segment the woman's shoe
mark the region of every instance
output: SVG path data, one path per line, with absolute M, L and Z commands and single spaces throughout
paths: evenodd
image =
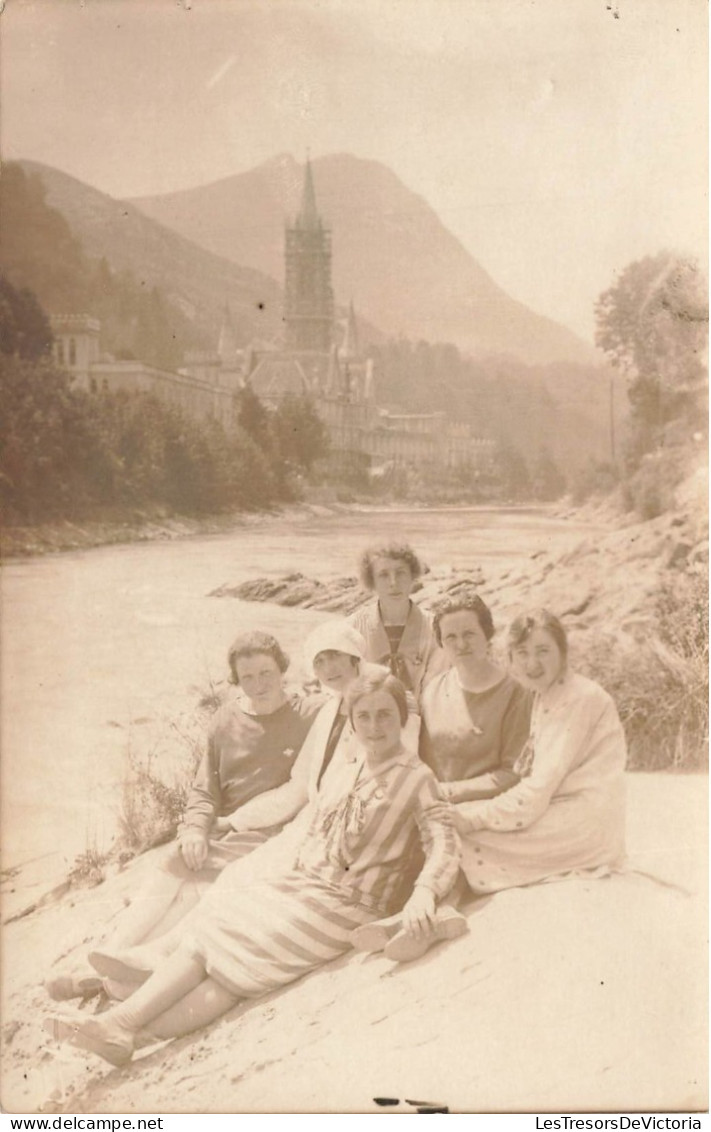
M 134 981 L 127 983 L 106 977 L 102 980 L 104 993 L 109 1001 L 109 1006 L 115 1002 L 123 1002 L 133 994 L 138 988 L 140 984 Z
M 44 983 L 44 988 L 50 997 L 56 1001 L 64 1001 L 79 997 L 87 999 L 97 994 L 102 990 L 102 980 L 95 974 L 83 976 L 75 975 L 58 975 L 48 979 Z
M 388 943 L 402 927 L 401 913 L 399 913 L 388 918 L 361 925 L 350 934 L 350 941 L 353 948 L 359 951 L 372 952 L 383 950 Z
M 153 971 L 140 966 L 133 958 L 130 951 L 112 953 L 95 949 L 87 956 L 92 967 L 103 976 L 121 983 L 134 983 L 134 989 L 149 978 Z
M 134 1050 L 134 1044 L 132 1036 L 118 1027 L 114 1028 L 100 1016 L 95 1018 L 77 1019 L 51 1017 L 46 1019 L 43 1024 L 44 1029 L 56 1040 L 65 1041 L 76 1047 L 96 1054 L 116 1067 L 121 1067 L 131 1060 Z
M 439 941 L 459 938 L 468 932 L 468 923 L 465 917 L 450 906 L 437 910 L 435 923 L 428 935 L 416 936 L 411 932 L 403 929 L 393 936 L 384 949 L 384 954 L 387 958 L 402 962 L 412 961 L 423 956 L 432 945 Z

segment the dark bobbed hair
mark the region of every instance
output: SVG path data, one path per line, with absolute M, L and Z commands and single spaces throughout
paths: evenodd
M 492 639 L 495 631 L 492 614 L 489 608 L 473 587 L 463 589 L 438 601 L 433 608 L 433 627 L 437 644 L 442 647 L 441 626 L 441 620 L 447 615 L 465 611 L 474 613 L 485 636 L 488 641 Z
M 289 658 L 277 641 L 272 635 L 259 631 L 253 631 L 239 635 L 233 642 L 228 652 L 228 661 L 231 677 L 231 682 L 238 686 L 237 661 L 242 658 L 262 654 L 270 656 L 276 663 L 281 673 L 285 673 L 289 666 Z
M 359 578 L 365 589 L 374 590 L 373 565 L 376 558 L 388 558 L 402 561 L 409 569 L 413 579 L 418 579 L 423 572 L 422 563 L 410 545 L 406 543 L 392 542 L 372 545 L 364 549 L 359 562 Z
M 507 637 L 507 648 L 510 655 L 513 650 L 527 640 L 535 630 L 540 629 L 549 633 L 554 640 L 560 651 L 562 658 L 566 661 L 568 652 L 568 643 L 566 630 L 559 618 L 555 614 L 544 608 L 538 608 L 517 616 L 509 627 Z
M 360 675 L 350 684 L 345 693 L 344 700 L 349 720 L 353 723 L 353 711 L 357 702 L 365 696 L 382 691 L 390 695 L 398 706 L 401 725 L 404 726 L 408 717 L 408 708 L 406 692 L 403 683 L 389 672 L 378 672 Z

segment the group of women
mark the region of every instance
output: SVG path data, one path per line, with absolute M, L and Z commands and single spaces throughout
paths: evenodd
M 216 718 L 180 840 L 122 934 L 89 958 L 117 1003 L 101 1014 L 54 1017 L 47 1021 L 50 1033 L 118 1064 L 126 1063 L 141 1043 L 184 1035 L 213 1021 L 239 1001 L 271 992 L 354 947 L 404 962 L 423 954 L 432 943 L 467 932 L 467 899 L 584 870 L 613 868 L 623 857 L 625 740 L 614 703 L 601 687 L 569 669 L 565 629 L 553 613 L 540 609 L 517 617 L 507 632 L 504 668 L 492 654 L 492 613 L 471 585 L 454 584 L 429 615 L 410 599 L 422 567 L 410 546 L 385 544 L 364 552 L 360 576 L 375 598 L 347 621 L 332 620 L 316 628 L 305 644 L 306 659 L 327 698 L 288 698 L 283 690 L 284 654 L 267 634 L 247 634 L 231 650 L 229 667 L 242 699 L 223 707 Z M 178 890 L 193 876 L 208 886 L 201 898 L 171 931 L 168 916 Z M 224 791 L 233 760 L 238 786 Z

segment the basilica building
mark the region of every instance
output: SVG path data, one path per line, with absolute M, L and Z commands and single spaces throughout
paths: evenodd
M 134 361 L 116 361 L 102 356 L 99 349 L 100 329 L 98 321 L 82 314 L 52 318 L 56 360 L 76 376 L 77 383 L 88 389 L 134 390 L 153 393 L 193 416 L 217 418 L 228 429 L 236 426 L 238 392 L 248 385 L 267 407 L 275 408 L 287 396 L 309 396 L 328 430 L 333 470 L 376 471 L 390 465 L 415 463 L 451 467 L 483 467 L 491 462 L 495 444 L 489 437 L 472 435 L 469 425 L 450 421 L 444 412 L 425 414 L 394 413 L 378 406 L 377 379 L 373 359 L 362 349 L 353 304 L 339 313 L 334 297 L 331 270 L 331 232 L 318 210 L 312 167 L 307 160 L 299 213 L 286 225 L 283 330 L 280 341 L 241 343 L 236 339 L 227 302 L 215 351 L 188 353 L 176 374 Z

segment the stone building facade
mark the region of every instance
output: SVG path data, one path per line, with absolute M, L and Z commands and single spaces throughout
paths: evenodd
M 75 386 L 88 392 L 111 391 L 150 393 L 190 416 L 199 419 L 215 418 L 227 429 L 235 428 L 236 412 L 234 389 L 226 388 L 208 377 L 159 369 L 137 360 L 118 360 L 100 352 L 100 322 L 86 315 L 51 316 L 51 325 L 54 338 L 53 353 L 55 361 L 73 376 Z

